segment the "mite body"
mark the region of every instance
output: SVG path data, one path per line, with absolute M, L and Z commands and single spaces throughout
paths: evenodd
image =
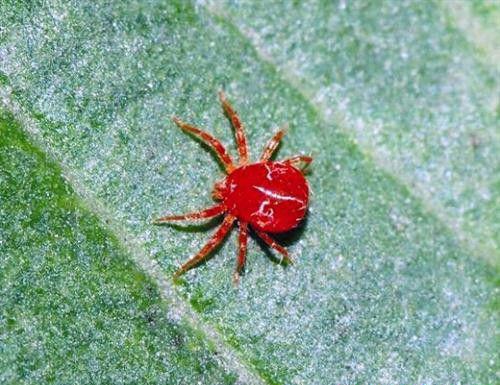
M 177 277 L 198 264 L 220 243 L 229 232 L 236 221 L 239 226 L 239 250 L 233 279 L 236 284 L 245 265 L 249 227 L 269 246 L 281 254 L 286 262 L 291 262 L 287 251 L 266 233 L 279 233 L 288 231 L 296 227 L 306 215 L 309 201 L 309 186 L 302 172 L 313 160 L 308 156 L 297 156 L 280 161 L 269 160 L 278 146 L 285 133 L 283 129 L 278 130 L 267 144 L 258 162 L 250 163 L 244 128 L 237 114 L 221 92 L 219 96 L 224 110 L 234 127 L 240 161 L 236 165 L 221 142 L 208 133 L 182 121 L 176 117 L 172 119 L 180 128 L 200 139 L 216 153 L 224 166 L 227 176 L 221 181 L 216 183 L 213 190 L 213 196 L 218 203 L 206 209 L 189 214 L 165 216 L 154 221 L 155 224 L 184 220 L 195 220 L 225 215 L 223 222 L 212 237 L 198 253 L 182 265 L 173 276 Z

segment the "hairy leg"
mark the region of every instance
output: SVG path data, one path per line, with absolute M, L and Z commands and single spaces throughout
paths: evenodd
M 233 284 L 238 285 L 240 277 L 244 267 L 246 259 L 247 248 L 248 238 L 248 224 L 245 222 L 239 222 L 239 251 L 237 259 L 236 267 L 235 271 L 233 275 Z
M 240 158 L 240 165 L 248 163 L 249 156 L 248 152 L 248 148 L 246 136 L 244 131 L 244 127 L 237 113 L 226 98 L 225 94 L 220 90 L 219 95 L 220 101 L 225 112 L 231 121 L 235 131 L 236 138 L 238 151 Z
M 268 142 L 265 147 L 262 155 L 260 159 L 262 161 L 267 161 L 270 159 L 286 132 L 286 128 L 281 128 L 281 129 L 277 131 L 274 135 Z
M 196 220 L 200 219 L 209 218 L 222 214 L 225 210 L 225 206 L 221 204 L 206 209 L 191 213 L 182 215 L 165 216 L 154 220 L 152 224 L 160 224 L 172 221 L 191 220 Z
M 172 120 L 182 129 L 192 134 L 197 137 L 201 140 L 216 152 L 219 158 L 224 165 L 227 173 L 229 173 L 234 170 L 235 166 L 229 154 L 226 149 L 220 141 L 208 133 L 192 125 L 186 123 L 177 117 L 173 117 Z
M 313 160 L 313 158 L 309 156 L 295 156 L 290 158 L 289 158 L 282 161 L 284 163 L 290 164 L 294 167 L 303 171 L 306 169 Z
M 174 274 L 174 278 L 178 277 L 202 261 L 214 248 L 218 246 L 228 233 L 232 226 L 236 218 L 231 215 L 227 215 L 224 220 L 222 224 L 210 239 L 200 251 L 193 257 L 184 263 Z
M 287 250 L 282 246 L 277 243 L 277 242 L 264 232 L 257 230 L 254 229 L 255 233 L 270 247 L 277 251 L 278 252 L 283 256 L 282 260 L 284 260 L 288 263 L 292 265 L 293 261 L 289 256 L 289 254 Z

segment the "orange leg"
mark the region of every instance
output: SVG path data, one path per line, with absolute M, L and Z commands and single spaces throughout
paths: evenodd
M 233 275 L 233 281 L 234 285 L 238 285 L 239 283 L 240 276 L 243 270 L 245 264 L 246 258 L 248 238 L 248 224 L 245 222 L 239 222 L 239 251 L 237 259 L 236 267 L 235 271 Z
M 313 158 L 309 156 L 295 156 L 284 160 L 283 162 L 291 165 L 294 167 L 303 171 L 306 169 L 313 160 Z
M 261 157 L 261 161 L 267 161 L 270 159 L 286 132 L 286 128 L 282 128 L 274 134 L 274 136 L 269 140 L 264 149 L 263 153 Z
M 182 215 L 165 216 L 154 220 L 152 224 L 160 224 L 171 221 L 190 220 L 194 220 L 208 218 L 216 216 L 222 214 L 225 210 L 224 205 L 220 204 L 207 209 L 191 213 Z
M 238 151 L 240 158 L 240 165 L 248 163 L 248 157 L 249 159 L 247 142 L 244 130 L 244 127 L 237 113 L 233 108 L 226 98 L 225 94 L 220 90 L 219 95 L 220 101 L 225 112 L 229 118 L 235 130 L 236 139 L 237 143 Z
M 277 243 L 277 242 L 264 232 L 260 231 L 254 229 L 255 233 L 270 247 L 277 251 L 278 252 L 283 256 L 282 260 L 286 260 L 285 261 L 290 264 L 293 264 L 293 260 L 289 257 L 289 254 L 287 250 L 282 246 Z
M 222 143 L 211 135 L 204 131 L 203 131 L 196 127 L 186 123 L 176 117 L 173 117 L 172 120 L 182 129 L 192 134 L 200 139 L 211 148 L 216 152 L 219 158 L 224 165 L 227 173 L 229 173 L 233 171 L 235 167 L 233 162 L 225 147 L 222 144 Z
M 227 215 L 224 220 L 222 224 L 215 233 L 212 237 L 205 245 L 197 254 L 182 265 L 174 274 L 174 278 L 178 277 L 202 261 L 213 249 L 219 245 L 221 241 L 225 238 L 232 226 L 236 218 L 231 215 Z

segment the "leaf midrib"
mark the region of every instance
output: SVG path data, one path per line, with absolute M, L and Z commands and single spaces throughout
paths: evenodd
M 65 165 L 53 151 L 43 145 L 43 141 L 39 140 L 38 124 L 33 118 L 25 113 L 22 107 L 12 100 L 10 87 L 0 88 L 0 99 L 21 124 L 34 146 L 40 149 L 49 159 L 60 167 L 62 177 L 70 185 L 83 207 L 99 219 L 103 228 L 117 239 L 122 248 L 139 268 L 155 282 L 159 289 L 161 297 L 172 309 L 186 319 L 192 328 L 201 332 L 215 347 L 218 353 L 223 359 L 223 365 L 226 369 L 237 373 L 240 379 L 246 384 L 268 384 L 242 356 L 240 352 L 233 348 L 223 340 L 222 336 L 207 321 L 202 321 L 190 304 L 176 291 L 169 278 L 154 259 L 148 258 L 148 253 L 132 234 L 127 231 L 111 212 L 107 206 L 90 190 L 80 182 L 80 178 Z

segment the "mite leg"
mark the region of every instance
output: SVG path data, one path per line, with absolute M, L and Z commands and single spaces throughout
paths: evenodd
M 260 159 L 262 161 L 267 161 L 270 159 L 286 132 L 286 128 L 284 127 L 277 131 L 274 135 L 268 142 L 265 147 L 262 155 Z
M 240 165 L 248 163 L 248 150 L 247 141 L 243 125 L 237 113 L 233 108 L 226 98 L 225 94 L 220 90 L 219 95 L 220 101 L 225 112 L 231 121 L 233 127 L 235 131 L 236 138 L 238 151 L 240 158 Z
M 248 238 L 248 224 L 245 222 L 239 222 L 239 251 L 237 259 L 236 267 L 235 271 L 233 275 L 233 281 L 234 285 L 238 285 L 240 277 L 244 267 L 246 259 L 247 248 Z
M 283 162 L 291 165 L 294 167 L 303 171 L 306 169 L 313 160 L 313 158 L 309 156 L 295 156 L 281 161 Z
M 209 218 L 222 214 L 225 210 L 224 205 L 220 204 L 207 209 L 183 215 L 179 215 L 165 216 L 154 220 L 152 224 L 160 224 L 172 221 L 191 220 L 196 220 L 200 219 Z
M 224 220 L 222 224 L 215 233 L 212 237 L 205 245 L 197 254 L 182 265 L 174 274 L 174 278 L 178 277 L 202 261 L 225 237 L 231 228 L 236 218 L 231 215 L 227 215 Z
M 254 229 L 255 233 L 270 247 L 277 251 L 278 252 L 283 256 L 282 260 L 286 260 L 285 261 L 290 264 L 293 264 L 293 260 L 289 257 L 289 255 L 288 251 L 284 247 L 280 245 L 273 239 L 270 236 L 263 232 Z
M 180 128 L 192 134 L 201 140 L 217 153 L 218 156 L 222 163 L 223 163 L 227 173 L 229 173 L 234 170 L 235 166 L 229 154 L 226 149 L 220 141 L 208 133 L 203 131 L 196 127 L 186 123 L 174 116 L 172 119 Z

